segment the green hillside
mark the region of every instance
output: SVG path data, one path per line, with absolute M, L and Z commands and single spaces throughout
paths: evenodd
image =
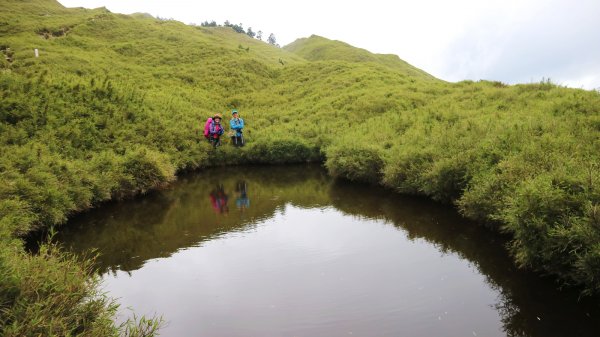
M 179 171 L 218 165 L 323 161 L 333 176 L 381 184 L 402 193 L 426 195 L 441 202 L 452 203 L 466 216 L 512 236 L 510 252 L 518 265 L 552 275 L 565 284 L 581 288 L 584 294 L 600 294 L 600 96 L 599 92 L 563 88 L 548 82 L 510 86 L 494 81 L 445 83 L 391 55 L 378 55 L 335 41 L 311 35 L 280 49 L 224 27 L 197 27 L 137 14 L 129 16 L 111 13 L 105 9 L 66 9 L 54 0 L 4 1 L 0 5 L 0 256 L 0 335 L 12 336 L 45 334 L 66 335 L 109 335 L 117 333 L 110 319 L 111 306 L 103 296 L 89 303 L 96 287 L 87 281 L 90 268 L 50 247 L 47 253 L 32 257 L 23 251 L 19 237 L 34 230 L 64 223 L 69 216 L 110 199 L 117 199 L 169 184 Z M 239 149 L 226 144 L 214 151 L 199 133 L 206 118 L 220 111 L 228 122 L 231 108 L 237 108 L 246 122 L 246 147 Z M 67 300 L 56 296 L 76 288 L 81 291 Z M 63 311 L 54 311 L 54 302 L 67 303 Z M 71 280 L 54 281 L 68 270 Z M 71 313 L 71 307 L 81 308 L 80 316 Z M 47 326 L 33 324 L 41 320 L 50 322 Z M 35 291 L 45 285 L 46 292 Z
M 394 70 L 410 76 L 416 78 L 428 80 L 437 80 L 436 78 L 400 59 L 397 55 L 385 54 L 374 54 L 364 49 L 357 48 L 340 41 L 334 41 L 315 35 L 313 35 L 308 38 L 301 38 L 288 45 L 284 46 L 283 49 L 290 51 L 310 61 L 344 61 L 362 63 L 368 62 L 378 64 L 386 65 Z

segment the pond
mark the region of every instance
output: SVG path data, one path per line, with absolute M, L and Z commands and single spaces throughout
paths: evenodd
M 121 304 L 120 319 L 131 316 L 131 309 L 138 315 L 162 315 L 167 323 L 160 336 L 565 336 L 600 336 L 600 312 L 597 300 L 578 301 L 577 293 L 560 292 L 552 281 L 515 268 L 508 257 L 501 237 L 460 217 L 453 208 L 415 197 L 404 197 L 377 187 L 332 180 L 319 166 L 302 166 L 219 168 L 182 176 L 171 188 L 126 201 L 111 203 L 78 216 L 60 230 L 58 238 L 69 250 L 82 255 L 94 248 L 100 255 L 97 262 L 105 290 Z

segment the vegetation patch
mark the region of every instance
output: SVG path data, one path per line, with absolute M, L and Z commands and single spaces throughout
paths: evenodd
M 0 330 L 1 336 L 123 336 L 154 336 L 162 324 L 161 318 L 130 320 L 119 326 L 115 326 L 114 319 L 118 305 L 105 294 L 100 292 L 99 279 L 93 272 L 93 258 L 76 257 L 51 244 L 42 244 L 37 254 L 31 255 L 23 251 L 19 244 L 14 242 L 1 242 L 4 246 L 0 253 Z
M 379 183 L 381 178 L 384 162 L 378 149 L 374 147 L 368 147 L 351 146 L 347 147 L 330 147 L 326 153 L 327 158 L 325 165 L 332 176 L 345 178 L 353 181 L 357 181 L 373 183 Z
M 36 33 L 43 38 L 47 40 L 53 38 L 57 38 L 66 36 L 68 34 L 72 27 L 68 27 L 50 28 L 44 27 L 36 30 Z

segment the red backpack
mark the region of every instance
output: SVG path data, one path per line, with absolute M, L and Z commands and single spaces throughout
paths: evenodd
M 209 138 L 210 136 L 210 126 L 213 120 L 212 117 L 209 117 L 206 122 L 204 128 L 204 136 L 205 138 Z

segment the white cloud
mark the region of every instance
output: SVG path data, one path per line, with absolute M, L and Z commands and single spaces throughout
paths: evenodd
M 482 17 L 486 22 L 475 23 L 468 32 L 454 41 L 450 47 L 445 50 L 444 58 L 450 66 L 445 69 L 444 75 L 452 80 L 469 79 L 489 79 L 512 83 L 535 82 L 547 77 L 558 83 L 590 89 L 600 87 L 597 71 L 600 66 L 600 22 L 596 18 L 600 11 L 600 2 L 590 1 L 567 2 L 563 1 L 547 1 L 520 13 L 520 17 L 515 17 L 509 22 L 502 22 L 507 19 L 503 16 Z M 585 78 L 585 83 L 576 81 Z

